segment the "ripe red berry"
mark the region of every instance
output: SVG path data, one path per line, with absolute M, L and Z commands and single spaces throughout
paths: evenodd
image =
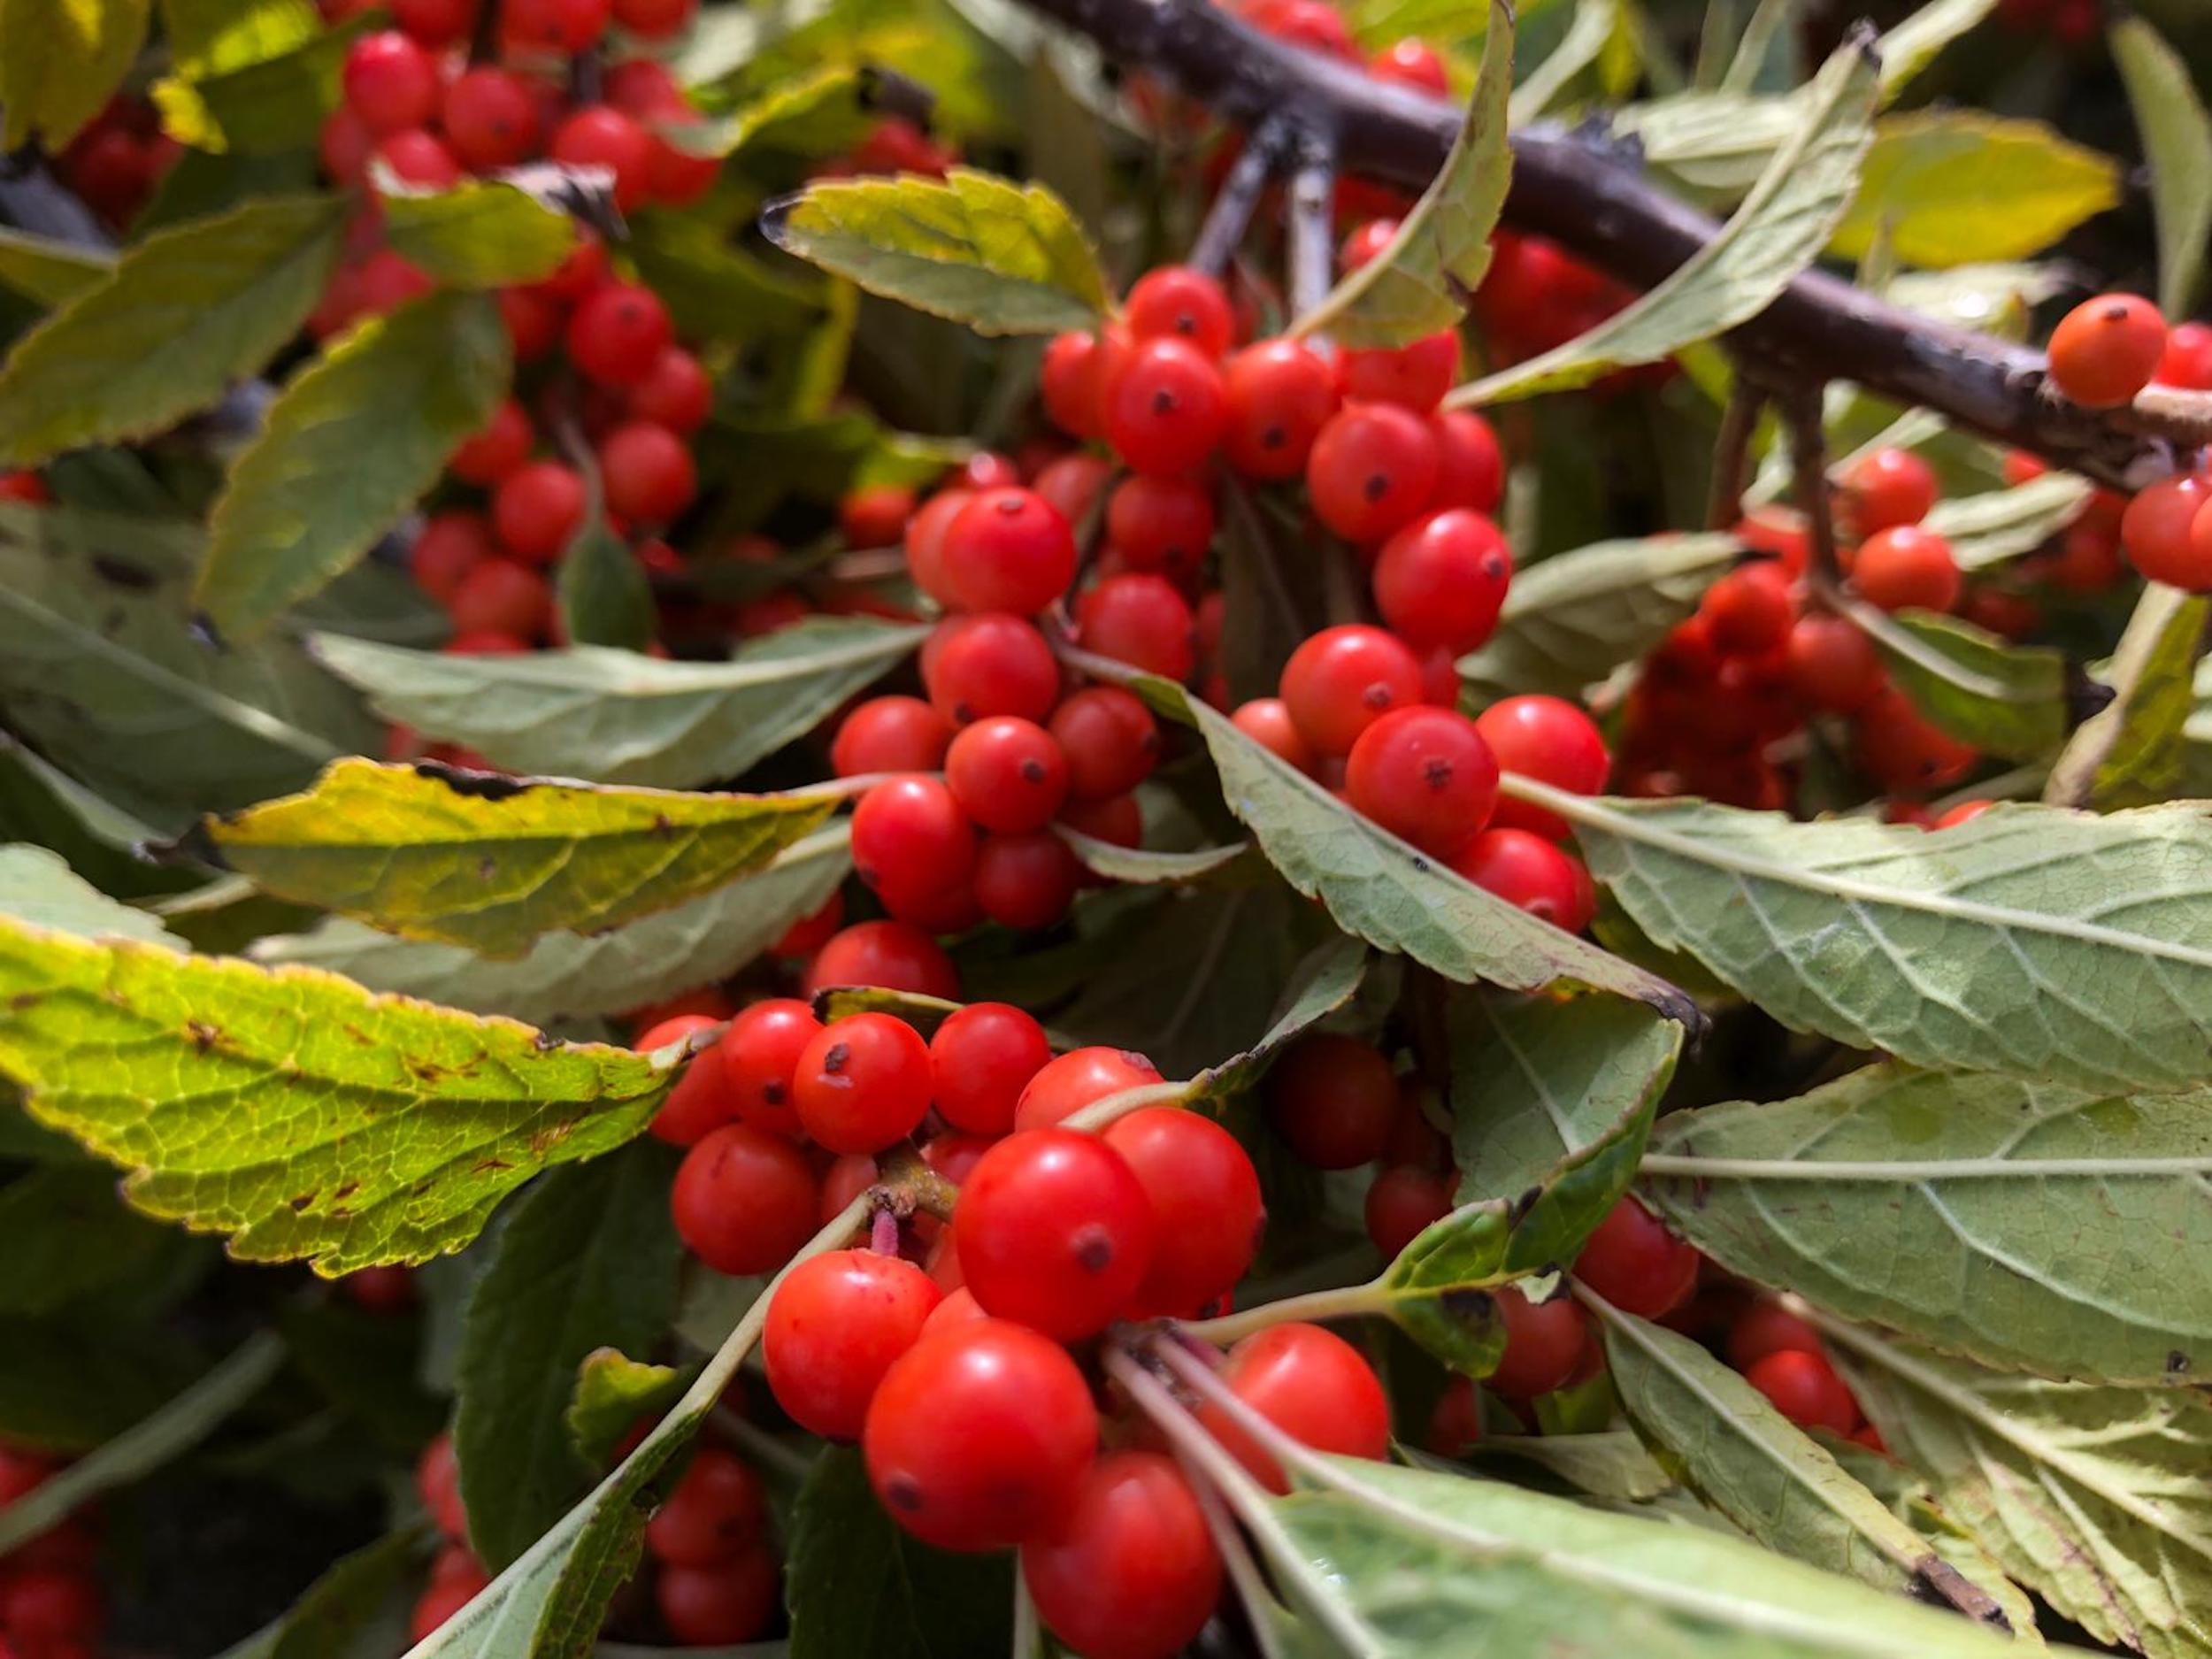
M 428 125 L 438 113 L 439 81 L 435 62 L 419 42 L 403 32 L 387 29 L 362 36 L 348 49 L 341 73 L 345 103 L 372 135 L 381 136 Z
M 436 284 L 426 273 L 388 247 L 373 254 L 360 266 L 357 277 L 357 294 L 362 311 L 368 315 L 383 316 L 411 301 L 433 292 Z
M 626 212 L 644 204 L 649 196 L 654 156 L 654 140 L 647 131 L 627 115 L 605 104 L 584 106 L 572 113 L 553 131 L 547 148 L 552 159 L 571 166 L 607 168 L 613 173 L 614 202 Z
M 1383 1256 L 1394 1258 L 1425 1230 L 1450 1213 L 1458 1180 L 1456 1171 L 1440 1171 L 1408 1165 L 1391 1165 L 1379 1171 L 1368 1188 L 1363 1203 L 1363 1221 L 1370 1240 Z
M 1502 772 L 1525 776 L 1574 794 L 1594 795 L 1603 787 L 1611 764 L 1605 742 L 1594 722 L 1580 708 L 1562 699 L 1540 694 L 1528 694 L 1499 700 L 1476 718 L 1476 727 L 1491 747 Z M 1555 839 L 1565 836 L 1570 826 L 1555 813 L 1502 795 L 1491 817 L 1494 826 L 1525 830 Z
M 493 632 L 527 641 L 542 637 L 552 621 L 553 595 L 542 574 L 504 557 L 483 561 L 464 575 L 447 604 L 457 634 Z
M 488 523 L 480 512 L 453 510 L 429 517 L 409 553 L 409 567 L 419 586 L 437 600 L 449 601 L 466 575 L 486 559 L 496 557 L 497 551 Z
M 796 1064 L 793 1089 L 798 1116 L 815 1143 L 837 1153 L 873 1153 L 911 1135 L 929 1109 L 931 1087 L 928 1048 L 910 1025 L 886 1013 L 861 1013 L 831 1022 L 810 1041 Z
M 1463 508 L 1429 513 L 1402 528 L 1385 543 L 1371 574 L 1376 603 L 1388 626 L 1416 651 L 1440 649 L 1457 656 L 1481 645 L 1493 633 L 1513 573 L 1512 552 L 1496 526 L 1481 513 Z
M 1615 1205 L 1585 1243 L 1572 1267 L 1575 1276 L 1615 1308 L 1655 1320 L 1682 1304 L 1695 1289 L 1701 1259 L 1695 1248 L 1674 1235 L 1633 1197 L 1624 1197 Z
M 988 1317 L 934 1329 L 891 1366 L 875 1393 L 864 1429 L 864 1448 L 872 1484 L 887 1511 L 910 1533 L 940 1548 L 974 1551 L 1006 1548 L 1046 1534 L 1069 1512 L 1095 1452 L 1099 1425 L 1088 1386 L 1074 1363 L 1058 1345 L 1025 1326 Z
M 1468 410 L 1445 410 L 1432 417 L 1431 427 L 1438 450 L 1438 470 L 1429 504 L 1432 509 L 1464 508 L 1486 514 L 1494 512 L 1502 496 L 1505 461 L 1492 426 L 1482 416 Z
M 2129 558 L 2138 571 L 2148 578 L 2193 591 L 2207 586 L 2212 576 L 2212 565 L 2198 557 L 2193 544 L 2193 526 L 2207 501 L 2212 500 L 2212 475 L 2200 472 L 2177 475 L 2150 485 L 2131 500 L 2121 522 L 2121 537 Z
M 952 741 L 945 757 L 946 783 L 954 799 L 973 822 L 987 830 L 1013 833 L 1038 830 L 1052 820 L 1068 791 L 1068 763 L 1059 743 L 1044 727 L 1015 717 L 992 717 L 964 727 Z
M 1106 526 L 1109 541 L 1132 569 L 1187 577 L 1197 571 L 1210 544 L 1215 528 L 1215 513 L 1210 491 L 1190 479 L 1136 474 L 1123 480 L 1107 500 Z
M 1045 721 L 1059 697 L 1060 667 L 1043 635 L 1025 619 L 1006 613 L 986 612 L 950 618 L 940 625 L 922 650 L 922 676 L 932 703 L 956 726 L 995 715 L 1012 715 L 1039 722 Z
M 682 438 L 666 427 L 640 420 L 619 426 L 602 441 L 598 451 L 607 504 L 611 511 L 628 520 L 662 525 L 680 515 L 696 495 L 697 477 L 691 452 Z
M 1388 1401 L 1373 1370 L 1355 1348 L 1320 1326 L 1295 1323 L 1276 1325 L 1238 1342 L 1229 1352 L 1217 1375 L 1235 1396 L 1292 1439 L 1321 1452 L 1380 1460 L 1387 1455 L 1390 1432 Z M 1214 1435 L 1264 1486 L 1279 1494 L 1288 1491 L 1288 1481 L 1274 1456 L 1216 1405 L 1207 1403 L 1196 1414 Z
M 582 477 L 572 468 L 554 461 L 537 461 L 516 469 L 497 485 L 492 505 L 493 523 L 502 544 L 517 557 L 542 565 L 557 560 L 582 524 L 589 496 Z
M 1919 524 L 1939 496 L 1939 484 L 1932 465 L 1912 451 L 1886 446 L 1866 454 L 1845 471 L 1841 481 L 1841 507 L 1853 533 L 1863 538 L 1895 526 Z
M 1222 435 L 1227 417 L 1222 374 L 1207 355 L 1179 338 L 1157 338 L 1139 342 L 1110 384 L 1104 387 L 1103 436 L 1133 471 L 1171 475 L 1186 472 L 1207 460 Z
M 1854 723 L 1855 757 L 1861 769 L 1875 781 L 1893 792 L 1923 792 L 1949 787 L 1962 780 L 1976 762 L 1977 752 L 1923 718 L 1905 695 L 1893 687 L 1884 691 L 1858 712 Z
M 1858 1425 L 1859 1412 L 1851 1393 L 1824 1355 L 1793 1348 L 1772 1352 L 1751 1364 L 1745 1372 L 1746 1379 L 1761 1391 L 1782 1415 L 1801 1428 L 1822 1427 L 1847 1437 Z
M 985 918 L 1009 928 L 1029 929 L 1050 926 L 1064 918 L 1085 878 L 1085 869 L 1071 848 L 1056 834 L 1041 830 L 1018 833 L 995 833 L 986 836 L 979 849 L 972 881 L 973 898 Z
M 1307 460 L 1306 480 L 1314 513 L 1329 529 L 1356 543 L 1378 543 L 1412 520 L 1427 506 L 1439 471 L 1438 444 L 1430 425 L 1418 415 L 1394 403 L 1347 404 L 1321 428 Z
M 1387 1144 L 1398 1118 L 1399 1093 L 1386 1057 L 1374 1046 L 1341 1033 L 1320 1033 L 1300 1038 L 1285 1050 L 1267 1074 L 1263 1096 L 1270 1124 L 1301 1161 L 1320 1170 L 1352 1169 L 1374 1161 Z
M 1286 703 L 1279 698 L 1259 698 L 1248 701 L 1235 709 L 1231 720 L 1240 732 L 1291 765 L 1303 771 L 1311 771 L 1318 757 L 1298 731 Z
M 466 1517 L 462 1501 L 457 1461 L 451 1434 L 445 1432 L 431 1441 L 419 1456 L 413 1473 L 415 1489 L 442 1535 L 457 1543 L 466 1543 Z
M 780 1266 L 808 1240 L 817 1225 L 818 1195 L 815 1178 L 804 1155 L 787 1141 L 742 1124 L 728 1124 L 707 1134 L 687 1152 L 672 1187 L 672 1212 L 679 1233 L 691 1251 L 715 1271 L 735 1276 L 761 1273 Z
M 975 826 L 944 783 L 933 778 L 904 775 L 872 787 L 861 799 L 851 819 L 852 855 L 856 872 L 896 913 L 912 901 L 964 885 L 973 869 L 976 854 Z
M 1292 655 L 1282 672 L 1279 694 L 1299 733 L 1312 749 L 1325 756 L 1347 756 L 1362 732 L 1387 713 L 1421 702 L 1423 687 L 1418 663 L 1405 643 L 1386 630 L 1349 623 L 1325 629 L 1304 641 Z
M 1364 816 L 1425 851 L 1448 858 L 1471 841 L 1488 821 L 1496 797 L 1499 771 L 1495 757 L 1471 720 L 1452 710 L 1424 705 L 1396 710 L 1381 717 L 1361 733 L 1347 758 L 1346 787 L 1351 804 Z
M 1217 280 L 1189 266 L 1172 265 L 1152 268 L 1131 288 L 1124 309 L 1126 326 L 1136 339 L 1178 338 L 1210 358 L 1219 357 L 1228 347 L 1234 330 L 1234 319 L 1225 293 Z
M 501 26 L 505 37 L 516 45 L 544 52 L 572 57 L 591 48 L 604 33 L 611 18 L 611 0 L 501 0 Z
M 2188 320 L 2171 326 L 2156 375 L 2157 383 L 2185 389 L 2212 390 L 2212 325 Z
M 1014 1128 L 1018 1105 L 1025 1088 L 1052 1059 L 1043 1028 L 1026 1012 L 1004 1003 L 972 1003 L 945 1018 L 929 1041 L 933 1097 L 937 1110 L 952 1126 L 976 1135 L 1002 1135 Z
M 419 1642 L 447 1623 L 490 1584 L 490 1576 L 478 1559 L 465 1546 L 450 1545 L 440 1550 L 433 1563 L 430 1578 L 411 1613 L 411 1640 Z
M 612 0 L 613 19 L 626 32 L 643 40 L 662 40 L 676 35 L 690 21 L 698 0 Z
M 1724 657 L 1763 657 L 1783 646 L 1796 612 L 1788 578 L 1777 561 L 1761 560 L 1737 568 L 1716 580 L 1702 597 L 1698 613 L 1713 649 Z
M 645 1529 L 645 1545 L 657 1561 L 679 1567 L 707 1567 L 732 1560 L 761 1541 L 770 1520 L 765 1490 L 758 1476 L 733 1454 L 709 1445 L 701 1448 Z
M 1298 342 L 1280 338 L 1263 341 L 1233 355 L 1225 367 L 1225 423 L 1221 442 L 1231 465 L 1248 478 L 1284 481 L 1302 474 L 1317 437 L 1337 408 L 1337 396 L 1332 367 Z
M 419 128 L 394 133 L 380 140 L 373 155 L 402 184 L 432 191 L 449 189 L 459 180 L 462 168 L 453 153 L 437 136 Z
M 764 1544 L 747 1549 L 731 1560 L 708 1567 L 663 1566 L 654 1577 L 654 1601 L 668 1633 L 680 1648 L 745 1645 L 764 1633 L 780 1608 L 777 1559 Z
M 503 399 L 484 428 L 463 442 L 449 459 L 449 469 L 463 481 L 483 486 L 496 484 L 524 464 L 527 457 L 533 432 L 527 417 L 513 398 Z
M 883 772 L 933 772 L 941 769 L 955 731 L 951 722 L 927 702 L 910 696 L 891 695 L 872 698 L 856 706 L 841 722 L 831 751 L 833 767 L 839 776 L 857 776 Z
M 1947 540 L 1915 524 L 1886 530 L 1868 538 L 1860 547 L 1851 567 L 1851 583 L 1870 603 L 1889 611 L 1912 607 L 1946 612 L 1957 605 L 1964 583 Z
M 1447 328 L 1397 348 L 1344 350 L 1339 358 L 1339 382 L 1345 399 L 1396 404 L 1423 416 L 1432 413 L 1456 381 L 1460 365 L 1460 344 L 1456 330 Z
M 1369 72 L 1373 78 L 1441 96 L 1449 92 L 1448 79 L 1443 61 L 1433 48 L 1417 37 L 1407 36 L 1379 50 L 1368 60 Z
M 1040 395 L 1048 417 L 1064 431 L 1079 439 L 1097 436 L 1102 392 L 1097 380 L 1102 364 L 1097 336 L 1086 331 L 1072 331 L 1056 335 L 1046 349 L 1040 371 Z
M 648 374 L 627 390 L 627 411 L 634 419 L 653 422 L 680 434 L 691 434 L 704 423 L 712 407 L 712 384 L 697 358 L 686 349 L 671 345 L 657 354 Z
M 1464 878 L 1509 902 L 1572 933 L 1586 929 L 1594 912 L 1595 895 L 1584 867 L 1551 841 L 1521 829 L 1492 828 L 1479 835 L 1450 861 L 1452 868 Z
M 1728 1363 L 1743 1371 L 1770 1355 L 1791 1349 L 1818 1355 L 1824 1351 L 1817 1331 L 1809 1322 L 1770 1300 L 1763 1299 L 1751 1303 L 1730 1325 L 1725 1349 Z
M 770 1303 L 761 1343 L 768 1380 L 779 1404 L 802 1427 L 829 1439 L 858 1440 L 871 1400 L 885 1372 L 918 1339 L 926 1320 L 942 1297 L 937 1286 L 920 1269 L 897 1257 L 868 1250 L 845 1250 L 818 1256 L 793 1270 L 777 1288 Z
M 962 1187 L 952 1231 L 966 1286 L 985 1310 L 1064 1340 L 1092 1335 L 1127 1311 L 1151 1262 L 1156 1225 L 1145 1190 L 1121 1156 L 1096 1137 L 1054 1127 L 1008 1136 L 987 1153 Z
M 1506 1346 L 1497 1369 L 1485 1381 L 1492 1391 L 1509 1400 L 1526 1401 L 1565 1386 L 1581 1361 L 1589 1341 L 1587 1317 L 1571 1295 L 1561 1294 L 1542 1303 L 1531 1303 L 1518 1288 L 1508 1285 L 1494 1294 L 1494 1308 L 1505 1330 Z
M 1013 1126 L 1018 1131 L 1028 1131 L 1056 1125 L 1080 1110 L 1114 1094 L 1162 1082 L 1161 1074 L 1144 1056 L 1127 1050 L 1096 1045 L 1073 1050 L 1046 1064 L 1024 1087 L 1018 1098 Z
M 1189 1317 L 1233 1289 L 1253 1261 L 1265 1219 L 1263 1195 L 1251 1158 L 1233 1135 L 1211 1120 L 1187 1110 L 1148 1107 L 1118 1118 L 1102 1132 L 1103 1141 L 1123 1158 L 1147 1195 L 1156 1224 L 1152 1260 L 1133 1299 L 1134 1317 Z
M 518 362 L 531 362 L 546 356 L 561 338 L 564 317 L 559 303 L 535 288 L 507 288 L 498 290 L 495 298 Z
M 1094 802 L 1125 795 L 1150 775 L 1158 759 L 1160 741 L 1157 725 L 1149 710 L 1133 694 L 1118 687 L 1090 687 L 1071 694 L 1054 710 L 1048 729 L 1064 752 L 1068 770 L 1068 795 L 1076 801 Z
M 1181 593 L 1164 577 L 1149 572 L 1135 572 L 1108 577 L 1084 592 L 1074 605 L 1079 638 L 1083 649 L 1176 681 L 1187 680 L 1196 666 L 1194 616 Z
M 393 0 L 390 8 L 395 23 L 422 46 L 434 49 L 452 45 L 465 37 L 476 20 L 477 0 Z
M 1017 487 L 978 492 L 944 528 L 939 556 L 944 580 L 966 610 L 1029 614 L 1046 610 L 1060 597 L 1074 577 L 1078 553 L 1069 523 L 1044 499 L 1027 488 Z
M 728 1114 L 760 1131 L 796 1140 L 803 1132 L 794 1098 L 795 1076 L 802 1056 L 823 1027 L 808 1003 L 793 998 L 774 998 L 755 1002 L 735 1015 L 714 1050 L 720 1072 Z
M 2129 403 L 2155 376 L 2167 344 L 2167 327 L 2155 304 L 2138 296 L 2108 293 L 2086 301 L 2068 314 L 2054 330 L 2049 347 L 2050 373 L 2058 388 L 2076 402 L 2094 409 Z
M 651 1122 L 650 1132 L 658 1139 L 680 1147 L 691 1147 L 714 1129 L 734 1119 L 736 1112 L 718 1044 L 710 1044 L 694 1052 Z M 685 1014 L 661 1020 L 641 1032 L 633 1046 L 638 1052 L 649 1054 L 711 1030 L 719 1023 L 711 1014 Z
M 626 283 L 609 282 L 580 302 L 568 322 L 565 338 L 567 351 L 583 374 L 602 385 L 625 388 L 645 380 L 672 337 L 672 326 L 664 304 L 650 289 Z
M 917 503 L 915 492 L 904 486 L 879 484 L 854 488 L 841 499 L 838 508 L 839 531 L 847 546 L 856 549 L 884 548 L 902 544 L 908 520 L 913 516 Z
M 959 996 L 958 974 L 949 958 L 933 939 L 912 926 L 890 920 L 859 923 L 841 931 L 821 948 L 809 965 L 803 985 L 803 994 L 810 996 L 826 988 L 851 986 L 888 988 L 951 999 Z
M 1877 649 L 1858 626 L 1841 617 L 1817 613 L 1801 617 L 1793 624 L 1786 647 L 1791 686 L 1798 696 L 1812 708 L 1849 714 L 1869 704 L 1883 689 L 1886 676 Z
M 1022 1576 L 1043 1625 L 1086 1659 L 1169 1659 L 1197 1638 L 1219 1601 L 1223 1567 L 1203 1512 L 1175 1461 L 1156 1452 L 1124 1449 L 1097 1459 L 1077 1490 L 1069 1515 L 1054 1532 L 1021 1547 Z

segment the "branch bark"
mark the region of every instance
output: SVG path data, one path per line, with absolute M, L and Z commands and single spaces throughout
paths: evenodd
M 1767 310 L 1730 336 L 1732 348 L 1761 360 L 1770 380 L 1850 380 L 1881 396 L 1933 410 L 1957 424 L 2115 488 L 2131 489 L 2180 469 L 2183 450 L 2212 437 L 2202 397 L 2172 408 L 2151 397 L 2140 410 L 2088 411 L 2046 392 L 2047 361 L 2042 353 L 1913 314 L 1816 270 L 1800 275 Z M 1323 136 L 1344 169 L 1418 191 L 1440 166 L 1463 115 L 1452 102 L 1368 78 L 1361 69 L 1264 36 L 1212 0 L 1025 0 L 1030 8 L 1090 37 L 1118 68 L 1156 75 L 1240 126 L 1280 117 Z M 1610 275 L 1640 288 L 1653 287 L 1712 238 L 1720 227 L 1709 216 L 1663 193 L 1635 166 L 1596 141 L 1540 125 L 1513 134 L 1515 168 L 1504 218 L 1514 228 L 1548 237 Z

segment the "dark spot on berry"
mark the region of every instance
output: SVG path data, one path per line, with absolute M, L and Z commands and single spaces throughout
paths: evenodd
M 841 1042 L 832 1045 L 824 1055 L 823 1068 L 828 1074 L 836 1075 L 841 1073 L 850 1056 L 849 1045 Z
M 1453 775 L 1453 768 L 1449 761 L 1440 757 L 1433 757 L 1424 763 L 1423 774 L 1424 782 L 1434 792 L 1440 792 L 1449 787 Z
M 1371 683 L 1363 688 L 1360 695 L 1360 700 L 1364 706 L 1379 710 L 1387 710 L 1393 703 L 1393 695 L 1390 687 L 1384 682 L 1378 681 Z
M 918 1514 L 925 1507 L 923 1495 L 918 1482 L 910 1475 L 894 1474 L 886 1480 L 883 1486 L 883 1496 L 893 1508 L 910 1514 Z
M 1363 486 L 1363 493 L 1366 500 L 1371 503 L 1382 500 L 1390 492 L 1391 481 L 1387 474 L 1381 473 L 1369 475 Z
M 1041 760 L 1033 757 L 1023 760 L 1019 769 L 1022 779 L 1030 784 L 1041 784 L 1047 780 L 1048 769 Z
M 1011 518 L 1020 516 L 1025 510 L 1025 503 L 1020 495 L 1008 493 L 998 497 L 995 505 L 1002 517 Z
M 1102 1227 L 1092 1225 L 1079 1230 L 1071 1236 L 1071 1254 L 1077 1264 L 1086 1271 L 1093 1274 L 1102 1272 L 1113 1263 L 1115 1252 L 1110 1234 Z
M 1172 391 L 1164 388 L 1156 390 L 1152 396 L 1151 403 L 1152 412 L 1156 416 L 1164 417 L 1173 412 L 1178 406 L 1178 399 Z
M 1271 425 L 1263 429 L 1259 435 L 1259 445 L 1264 449 L 1277 449 L 1285 447 L 1289 440 L 1286 428 L 1279 425 Z
M 782 1082 L 772 1079 L 762 1086 L 761 1095 L 764 1103 L 775 1105 L 783 1103 L 787 1097 L 787 1087 Z

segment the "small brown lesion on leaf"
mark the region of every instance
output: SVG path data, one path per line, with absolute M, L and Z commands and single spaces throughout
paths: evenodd
M 313 1203 L 318 1194 L 312 1191 L 296 1196 L 288 1201 L 288 1206 L 296 1214 L 303 1212 Z
M 222 1034 L 215 1025 L 196 1019 L 187 1021 L 195 1048 L 198 1053 L 204 1055 L 211 1051 Z
M 375 1039 L 357 1025 L 349 1022 L 342 1024 L 342 1031 L 357 1043 L 364 1046 L 374 1046 Z
M 471 1170 L 471 1174 L 484 1174 L 511 1170 L 515 1166 L 506 1160 L 495 1156 L 480 1160 Z
M 425 1083 L 434 1082 L 446 1075 L 445 1069 L 432 1062 L 425 1060 L 411 1060 L 407 1063 L 410 1072 L 419 1081 Z
M 565 1120 L 541 1127 L 531 1134 L 529 1144 L 533 1154 L 541 1156 L 546 1154 L 572 1134 L 577 1125 L 573 1120 Z
M 1976 1621 L 2011 1633 L 2014 1626 L 2000 1604 L 1987 1592 L 1932 1552 L 1914 1562 L 1911 1591 L 1915 1598 L 1957 1611 Z
M 2166 1359 L 2165 1367 L 2168 1375 L 2181 1375 L 2192 1370 L 2191 1357 L 2183 1351 L 2177 1349 L 2170 1352 Z
M 347 1181 L 333 1193 L 334 1202 L 341 1202 L 349 1198 L 359 1190 L 359 1183 L 356 1181 Z
M 674 834 L 674 826 L 665 814 L 656 812 L 650 831 L 654 836 L 660 839 L 668 839 Z
M 8 1008 L 14 1012 L 23 1012 L 39 1005 L 43 999 L 43 994 L 35 992 L 22 992 L 14 995 L 9 1000 Z

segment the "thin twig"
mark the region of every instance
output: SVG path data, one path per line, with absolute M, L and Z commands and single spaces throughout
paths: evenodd
M 1309 130 L 1298 136 L 1299 151 L 1292 178 L 1288 206 L 1289 299 L 1293 316 L 1301 318 L 1317 309 L 1327 296 L 1333 279 L 1333 206 L 1338 156 L 1333 136 Z
M 1743 496 L 1748 481 L 1750 448 L 1769 399 L 1765 391 L 1740 374 L 1736 377 L 1723 417 L 1717 444 L 1706 523 L 1709 530 L 1723 531 L 1732 528 L 1741 518 Z
M 1816 593 L 1831 593 L 1839 588 L 1842 580 L 1826 465 L 1824 387 L 1818 382 L 1792 386 L 1775 394 L 1787 428 L 1797 504 L 1806 521 L 1811 570 Z
M 1186 262 L 1194 268 L 1217 277 L 1223 276 L 1245 235 L 1268 180 L 1276 171 L 1287 141 L 1287 127 L 1278 120 L 1263 123 L 1253 134 L 1236 158 L 1208 211 Z

